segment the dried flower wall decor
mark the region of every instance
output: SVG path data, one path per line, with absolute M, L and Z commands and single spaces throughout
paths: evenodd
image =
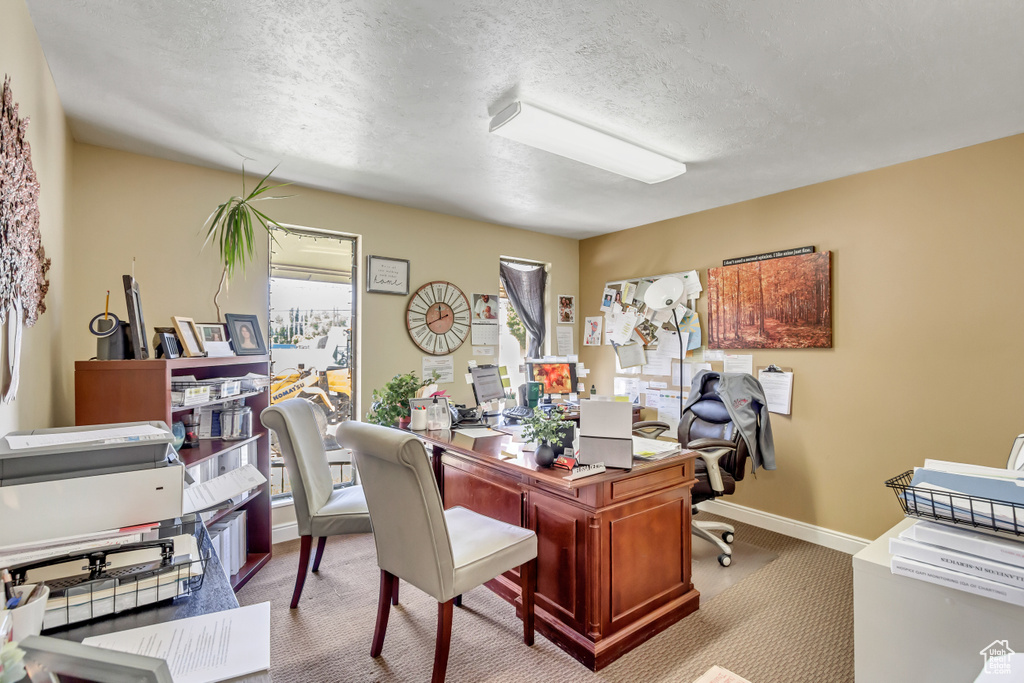
M 3 401 L 8 403 L 14 399 L 17 391 L 22 325 L 32 327 L 45 309 L 44 299 L 49 286 L 46 275 L 51 263 L 41 243 L 38 202 L 39 184 L 31 162 L 31 149 L 25 135 L 30 119 L 18 119 L 18 107 L 13 101 L 9 76 L 5 76 L 0 104 L 0 326 L 7 324 L 9 382 L 4 390 Z

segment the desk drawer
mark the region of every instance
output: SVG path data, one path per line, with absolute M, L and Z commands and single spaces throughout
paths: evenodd
M 611 482 L 610 502 L 618 502 L 639 496 L 676 485 L 693 477 L 687 473 L 688 463 L 681 463 L 675 466 L 654 471 Z

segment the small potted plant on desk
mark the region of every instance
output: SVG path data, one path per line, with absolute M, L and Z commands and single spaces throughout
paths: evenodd
M 538 466 L 549 467 L 553 464 L 556 456 L 552 443 L 566 428 L 563 422 L 563 409 L 559 406 L 545 412 L 539 409 L 535 410 L 533 416 L 525 419 L 521 437 L 528 442 L 538 444 L 533 458 Z
M 389 427 L 394 426 L 407 427 L 410 419 L 410 399 L 415 397 L 420 389 L 434 382 L 437 377 L 436 373 L 428 380 L 421 380 L 414 372 L 396 375 L 382 388 L 373 390 L 371 409 L 366 416 L 366 420 L 371 423 Z

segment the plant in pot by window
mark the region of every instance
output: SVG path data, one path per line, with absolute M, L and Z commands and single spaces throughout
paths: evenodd
M 533 416 L 525 419 L 521 437 L 528 442 L 538 444 L 534 456 L 535 461 L 538 465 L 549 468 L 557 457 L 551 444 L 567 428 L 563 423 L 563 411 L 560 406 L 554 408 L 549 411 L 535 410 Z
M 217 241 L 223 270 L 219 286 L 214 298 L 218 322 L 223 322 L 219 299 L 235 269 L 240 268 L 244 272 L 247 261 L 252 261 L 255 257 L 256 233 L 254 226 L 260 227 L 273 237 L 272 228 L 277 228 L 286 232 L 290 231 L 258 209 L 255 202 L 286 198 L 290 196 L 267 195 L 267 192 L 290 184 L 270 186 L 265 183 L 276 167 L 259 181 L 248 195 L 245 190 L 244 162 L 242 168 L 242 192 L 240 196 L 234 196 L 218 206 L 205 221 L 204 227 L 209 226 L 203 248 L 212 241 Z
M 429 380 L 422 380 L 413 372 L 396 375 L 380 389 L 373 389 L 371 408 L 365 417 L 368 422 L 384 426 L 392 426 L 403 421 L 408 421 L 410 414 L 410 399 L 416 397 L 417 392 L 422 388 L 434 382 L 438 376 L 435 372 Z

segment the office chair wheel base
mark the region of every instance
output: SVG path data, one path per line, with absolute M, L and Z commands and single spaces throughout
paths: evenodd
M 721 536 L 724 542 L 731 544 L 734 542 L 734 533 L 727 531 L 723 532 Z
M 732 562 L 731 555 L 724 553 L 719 555 L 717 559 L 721 566 L 726 567 L 730 566 Z

